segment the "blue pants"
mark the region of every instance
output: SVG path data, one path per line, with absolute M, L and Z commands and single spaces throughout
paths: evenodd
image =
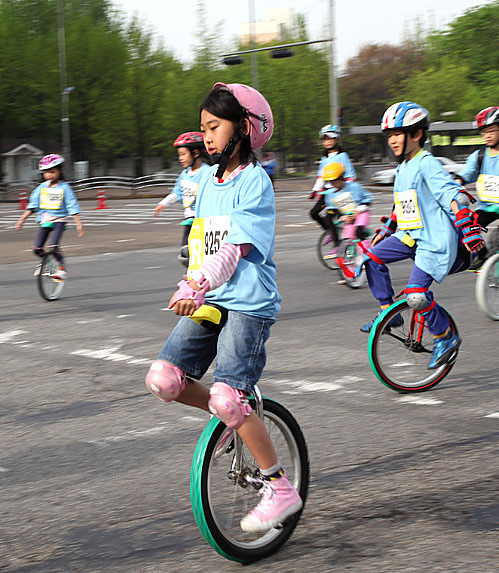
M 379 264 L 370 258 L 365 264 L 366 273 L 370 289 L 374 297 L 379 301 L 380 305 L 388 305 L 393 303 L 394 291 L 392 286 L 388 268 L 385 264 Z M 375 245 L 372 249 L 373 254 L 384 262 L 388 263 L 408 259 L 414 260 L 416 248 L 407 245 L 394 236 L 390 236 Z M 436 304 L 429 312 L 420 312 L 425 318 L 429 331 L 435 335 L 443 334 L 449 326 L 449 321 L 444 311 Z M 414 264 L 407 287 L 416 287 L 429 288 L 433 281 L 432 277 Z M 429 290 L 425 293 L 429 305 L 434 299 L 433 293 Z

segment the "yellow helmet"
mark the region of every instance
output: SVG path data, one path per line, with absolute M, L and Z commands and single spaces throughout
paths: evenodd
M 345 168 L 343 164 L 338 162 L 334 162 L 336 163 L 331 163 L 327 164 L 324 168 L 323 175 L 323 181 L 332 181 L 337 179 L 342 176 L 345 172 Z

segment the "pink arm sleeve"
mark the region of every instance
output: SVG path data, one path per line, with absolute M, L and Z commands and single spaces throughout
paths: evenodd
M 232 275 L 235 271 L 238 263 L 252 248 L 251 244 L 236 245 L 229 243 L 224 243 L 218 251 L 200 268 L 199 273 L 204 276 L 210 285 L 209 291 L 215 289 L 224 284 Z M 199 282 L 197 278 L 193 277 Z

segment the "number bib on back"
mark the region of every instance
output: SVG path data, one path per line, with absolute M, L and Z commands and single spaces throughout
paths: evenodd
M 496 175 L 480 174 L 477 180 L 476 185 L 477 193 L 480 199 L 485 202 L 494 203 L 499 203 L 499 176 Z
M 181 181 L 182 195 L 182 202 L 184 209 L 192 206 L 196 198 L 197 191 L 199 185 L 195 182 L 184 179 Z
M 337 194 L 333 195 L 332 200 L 335 207 L 339 210 L 342 215 L 354 213 L 356 209 L 357 205 L 350 192 L 344 192 Z
M 40 192 L 40 208 L 42 209 L 55 210 L 60 209 L 63 203 L 64 195 L 64 189 L 61 187 L 43 187 Z
M 189 265 L 187 273 L 190 278 L 193 271 L 199 270 L 204 263 L 218 251 L 228 235 L 230 228 L 230 215 L 217 216 L 198 218 L 194 219 L 189 236 L 188 242 L 189 250 Z
M 417 194 L 415 189 L 411 189 L 404 191 L 395 193 L 395 212 L 397 216 L 397 221 L 398 227 L 402 230 L 421 229 L 423 226 L 417 200 Z

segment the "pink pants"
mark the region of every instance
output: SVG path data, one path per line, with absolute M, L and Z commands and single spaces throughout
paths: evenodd
M 370 219 L 370 211 L 366 210 L 358 214 L 354 222 L 355 223 L 344 223 L 342 231 L 342 237 L 350 239 L 358 239 L 356 232 L 358 226 L 366 227 L 369 223 Z

